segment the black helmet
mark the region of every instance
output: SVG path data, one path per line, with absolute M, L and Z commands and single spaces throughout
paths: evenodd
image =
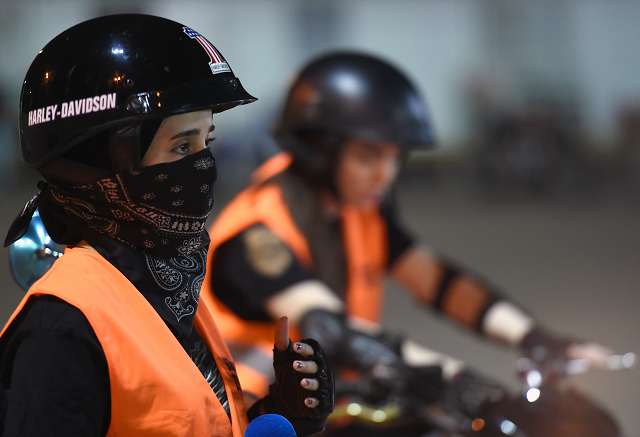
M 133 169 L 140 163 L 140 126 L 144 120 L 210 108 L 215 113 L 258 100 L 246 92 L 219 51 L 195 30 L 173 21 L 149 15 L 128 14 L 99 17 L 79 24 L 58 35 L 41 50 L 29 68 L 22 87 L 20 113 L 20 137 L 23 162 L 26 166 L 37 169 L 46 177 L 74 183 L 92 182 L 109 172 Z M 101 136 L 111 160 L 110 169 L 100 169 L 68 159 L 70 149 L 86 147 L 96 136 Z
M 369 55 L 347 52 L 338 52 L 325 55 L 311 61 L 299 73 L 290 90 L 280 119 L 275 129 L 275 137 L 282 147 L 292 152 L 298 161 L 308 161 L 310 171 L 317 172 L 327 165 L 343 140 L 349 138 L 393 143 L 403 148 L 422 147 L 431 147 L 433 143 L 431 131 L 423 101 L 416 89 L 402 72 L 387 62 Z

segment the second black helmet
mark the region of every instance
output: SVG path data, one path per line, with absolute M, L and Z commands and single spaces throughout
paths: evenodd
M 275 128 L 274 136 L 281 146 L 292 153 L 297 166 L 310 178 L 316 180 L 329 178 L 335 155 L 343 141 L 350 138 L 368 141 L 392 143 L 404 149 L 419 147 L 429 148 L 434 146 L 431 128 L 423 100 L 416 88 L 400 70 L 385 60 L 367 54 L 352 52 L 333 52 L 310 61 L 299 73 L 289 91 L 283 110 Z M 332 183 L 326 180 L 322 185 Z

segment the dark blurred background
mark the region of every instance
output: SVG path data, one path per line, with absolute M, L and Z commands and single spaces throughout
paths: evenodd
M 382 56 L 404 68 L 427 98 L 439 147 L 438 151 L 413 153 L 395 189 L 404 222 L 432 248 L 477 271 L 555 330 L 600 342 L 622 352 L 640 352 L 640 267 L 640 0 L 213 0 L 147 1 L 95 0 L 0 0 L 0 229 L 5 230 L 36 189 L 37 178 L 20 165 L 17 138 L 18 101 L 22 80 L 34 56 L 50 39 L 73 24 L 100 15 L 123 12 L 143 12 L 167 17 L 191 26 L 210 39 L 223 54 L 247 90 L 261 101 L 216 116 L 216 156 L 219 166 L 215 214 L 245 183 L 250 172 L 276 149 L 267 134 L 277 116 L 286 88 L 296 70 L 312 56 L 331 49 L 362 49 Z M 420 342 L 463 359 L 516 389 L 513 352 L 482 341 L 421 310 L 390 283 L 385 323 Z M 628 437 L 640 436 L 640 370 L 624 372 L 594 372 L 573 377 L 572 382 L 616 414 Z M 0 323 L 5 323 L 24 293 L 14 283 L 9 269 L 8 248 L 0 251 Z

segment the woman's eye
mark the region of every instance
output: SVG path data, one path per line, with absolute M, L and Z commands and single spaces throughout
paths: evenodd
M 173 150 L 175 151 L 182 154 L 188 153 L 190 149 L 190 145 L 188 143 L 184 143 L 179 145 Z

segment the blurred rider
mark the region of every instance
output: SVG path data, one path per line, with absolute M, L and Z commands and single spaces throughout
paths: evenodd
M 269 364 L 270 335 L 274 321 L 286 314 L 295 328 L 295 336 L 313 336 L 321 341 L 332 362 L 363 372 L 397 376 L 397 380 L 405 379 L 403 387 L 431 401 L 441 397 L 444 387 L 465 369 L 461 362 L 400 338 L 380 326 L 386 276 L 392 278 L 419 302 L 466 328 L 507 345 L 529 351 L 538 345 L 553 354 L 583 356 L 587 350 L 542 329 L 534 318 L 484 280 L 444 258 L 427 251 L 399 222 L 388 194 L 410 149 L 433 147 L 432 134 L 423 99 L 415 87 L 399 69 L 384 60 L 366 54 L 350 52 L 335 52 L 316 58 L 301 69 L 289 91 L 274 136 L 283 150 L 256 171 L 250 185 L 225 207 L 211 229 L 212 239 L 202 297 L 215 313 L 223 336 L 227 339 L 239 365 L 238 370 L 243 386 L 257 396 L 264 394 L 272 377 Z M 601 364 L 610 353 L 601 347 L 589 347 L 590 358 Z M 372 397 L 384 401 L 385 389 Z

